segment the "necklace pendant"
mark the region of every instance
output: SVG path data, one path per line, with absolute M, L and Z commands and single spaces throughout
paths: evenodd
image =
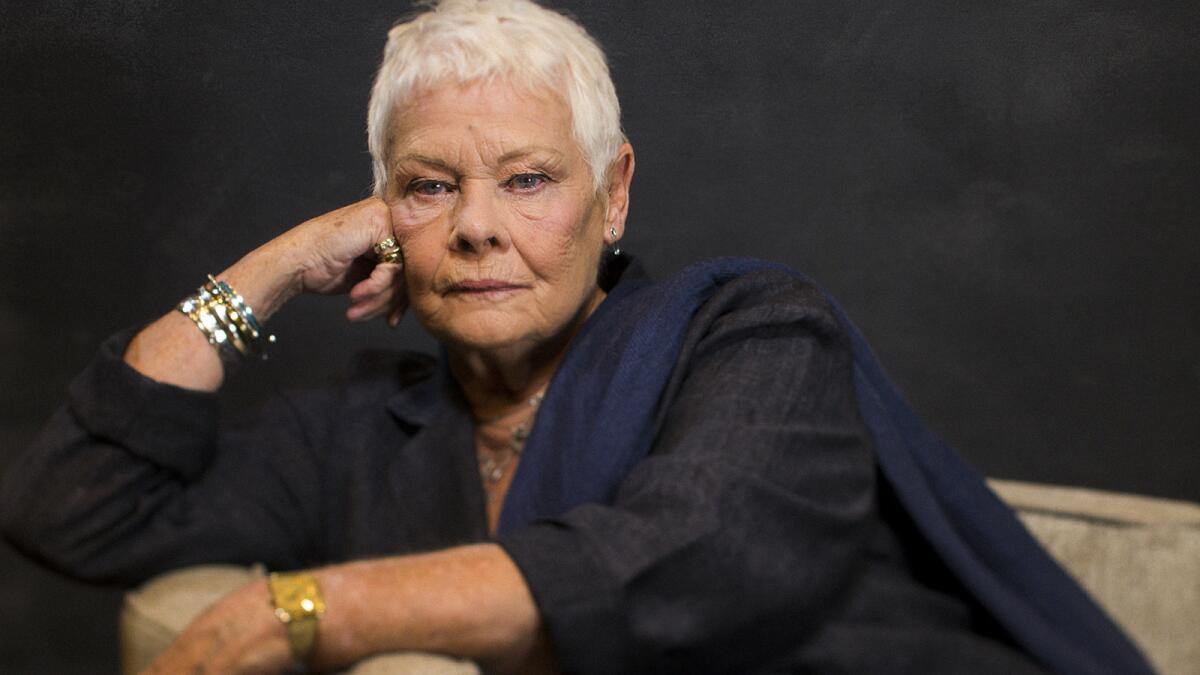
M 481 477 L 487 482 L 493 483 L 499 480 L 503 472 L 501 466 L 491 457 L 485 457 L 481 456 L 479 461 Z

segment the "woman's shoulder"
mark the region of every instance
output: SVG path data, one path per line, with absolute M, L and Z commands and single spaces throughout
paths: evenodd
M 782 265 L 754 259 L 714 259 L 689 266 L 667 283 L 677 283 L 677 278 L 711 278 L 716 287 L 698 307 L 689 324 L 689 332 L 696 333 L 766 331 L 799 324 L 816 337 L 843 342 L 845 338 L 845 332 L 831 298 L 809 277 Z

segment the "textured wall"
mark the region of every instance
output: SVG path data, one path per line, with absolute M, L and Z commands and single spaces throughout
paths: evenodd
M 717 3 L 598 1 L 561 3 L 593 30 L 609 53 L 638 162 L 626 247 L 664 274 L 702 256 L 755 255 L 793 264 L 816 277 L 846 305 L 925 418 L 987 474 L 1200 499 L 1200 316 L 1195 270 L 1200 266 L 1200 129 L 1192 116 L 1200 106 L 1200 13 L 1187 2 L 945 2 Z M 370 181 L 363 130 L 366 98 L 385 30 L 405 5 L 380 2 L 243 2 L 163 3 L 103 0 L 90 2 L 0 3 L 0 376 L 0 470 L 59 401 L 64 387 L 106 333 L 162 313 L 203 278 L 286 226 L 366 195 Z M 5 606 L 25 608 L 0 619 L 0 670 L 73 669 L 110 634 L 63 617 L 106 615 L 114 597 L 54 581 L 0 549 Z M 338 300 L 300 299 L 273 323 L 282 341 L 272 361 L 231 385 L 230 408 L 241 409 L 280 384 L 311 381 L 339 368 L 358 345 L 429 345 L 417 328 L 346 327 Z

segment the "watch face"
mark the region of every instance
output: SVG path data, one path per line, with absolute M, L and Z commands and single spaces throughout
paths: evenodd
M 285 622 L 318 614 L 324 611 L 325 607 L 317 585 L 310 575 L 304 574 L 297 577 L 281 575 L 271 577 L 271 584 L 277 616 Z

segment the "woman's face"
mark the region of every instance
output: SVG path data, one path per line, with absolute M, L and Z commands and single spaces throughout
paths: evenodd
M 402 248 L 411 309 L 430 332 L 449 345 L 475 349 L 537 346 L 577 325 L 603 297 L 596 284 L 597 266 L 611 227 L 623 228 L 628 180 L 623 181 L 605 200 L 596 194 L 587 164 L 572 137 L 569 109 L 556 95 L 530 93 L 500 81 L 435 88 L 395 114 L 388 167 L 390 172 L 385 199 L 390 207 L 394 231 Z

